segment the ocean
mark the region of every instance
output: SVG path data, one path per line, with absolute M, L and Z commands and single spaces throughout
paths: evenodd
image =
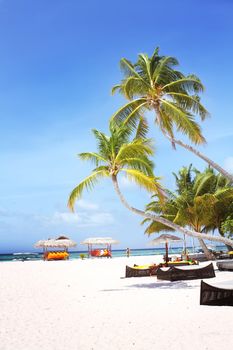
M 17 253 L 10 253 L 0 254 L 0 262 L 7 261 L 12 261 L 10 262 L 19 261 L 30 261 L 41 260 L 43 257 L 43 253 L 29 252 L 19 252 Z M 165 255 L 165 248 L 147 248 L 145 249 L 130 249 L 130 256 L 142 256 Z M 88 251 L 69 251 L 69 259 L 80 259 L 80 254 L 85 254 L 88 258 Z M 119 250 L 112 250 L 112 258 L 121 257 L 126 257 L 126 250 L 121 249 Z M 183 247 L 173 247 L 169 249 L 169 254 L 175 254 L 179 255 L 183 252 Z M 227 250 L 225 246 L 218 246 L 214 249 L 225 251 Z M 188 252 L 190 253 L 194 252 L 192 247 L 187 247 Z M 198 248 L 194 251 L 198 252 Z

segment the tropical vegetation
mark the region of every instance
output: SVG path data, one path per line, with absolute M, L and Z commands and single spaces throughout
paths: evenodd
M 124 77 L 121 82 L 113 87 L 112 93 L 119 92 L 129 101 L 114 114 L 112 118 L 120 123 L 127 124 L 134 129 L 136 121 L 143 116 L 145 119 L 145 112 L 152 111 L 155 113 L 155 122 L 166 138 L 170 141 L 174 148 L 178 145 L 190 151 L 205 161 L 233 183 L 233 175 L 229 173 L 218 164 L 192 146 L 187 144 L 176 137 L 175 132 L 182 132 L 193 144 L 200 145 L 206 142 L 199 125 L 196 120 L 196 116 L 200 117 L 202 121 L 208 116 L 208 112 L 202 104 L 200 98 L 200 93 L 204 92 L 204 87 L 199 78 L 195 74 L 186 75 L 176 69 L 179 63 L 176 58 L 168 56 L 160 56 L 158 47 L 150 58 L 147 54 L 139 54 L 136 63 L 133 63 L 129 60 L 125 58 L 121 59 L 120 64 Z
M 107 135 L 95 129 L 93 131 L 95 139 L 96 137 L 98 152 L 88 152 L 79 154 L 80 159 L 91 161 L 95 166 L 91 174 L 78 184 L 71 193 L 68 202 L 68 207 L 74 211 L 75 201 L 81 197 L 85 189 L 89 190 L 93 188 L 100 179 L 108 177 L 111 178 L 114 188 L 124 206 L 133 212 L 143 217 L 167 226 L 175 230 L 188 235 L 202 239 L 207 239 L 224 243 L 233 246 L 233 241 L 224 237 L 219 237 L 201 233 L 179 225 L 169 220 L 165 217 L 147 211 L 147 212 L 134 208 L 128 204 L 119 188 L 118 177 L 120 173 L 124 173 L 130 181 L 133 181 L 150 193 L 157 196 L 160 206 L 166 205 L 165 194 L 159 182 L 159 178 L 155 176 L 153 171 L 154 165 L 150 158 L 154 153 L 153 146 L 151 140 L 143 136 L 144 124 L 140 119 L 135 130 L 130 128 L 124 124 L 119 126 L 113 121 L 110 122 L 110 136 Z
M 175 223 L 183 227 L 188 227 L 192 230 L 204 233 L 217 231 L 222 237 L 229 221 L 225 222 L 232 212 L 233 198 L 233 188 L 227 179 L 220 174 L 216 174 L 212 168 L 208 168 L 201 172 L 193 168 L 191 164 L 189 167 L 184 167 L 176 174 L 174 173 L 176 184 L 176 188 L 174 192 L 166 190 L 166 203 L 161 204 L 154 195 L 152 201 L 146 206 L 146 211 L 158 214 Z M 152 233 L 170 230 L 171 229 L 161 224 L 150 219 L 145 219 L 142 224 L 148 224 L 145 232 L 150 235 Z M 207 257 L 211 259 L 211 254 L 208 249 L 202 238 L 199 238 L 199 242 Z

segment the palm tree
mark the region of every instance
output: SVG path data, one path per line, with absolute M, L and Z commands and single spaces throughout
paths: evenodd
M 192 143 L 198 145 L 206 142 L 199 125 L 195 120 L 195 115 L 199 115 L 202 121 L 209 115 L 207 111 L 201 103 L 199 95 L 205 88 L 198 77 L 194 75 L 185 75 L 174 68 L 179 64 L 176 58 L 168 56 L 160 56 L 158 47 L 150 58 L 145 54 L 139 54 L 137 62 L 134 64 L 125 58 L 121 59 L 120 64 L 124 77 L 120 84 L 113 87 L 112 93 L 118 91 L 129 101 L 114 114 L 112 118 L 119 122 L 127 123 L 133 128 L 137 119 L 148 111 L 153 111 L 156 116 L 155 121 L 158 126 L 166 138 L 170 141 L 174 148 L 178 145 L 190 151 L 205 161 L 233 183 L 233 175 L 229 173 L 216 163 L 193 147 L 176 138 L 174 132 L 178 131 L 186 135 Z
M 71 193 L 68 202 L 68 207 L 74 212 L 75 201 L 81 197 L 84 189 L 92 189 L 97 182 L 102 178 L 106 177 L 110 177 L 116 192 L 124 206 L 133 212 L 145 218 L 151 219 L 182 233 L 199 238 L 208 239 L 215 241 L 222 242 L 233 246 L 233 241 L 223 237 L 215 237 L 190 230 L 182 227 L 158 215 L 154 215 L 135 208 L 128 204 L 120 190 L 118 182 L 118 176 L 120 172 L 124 172 L 130 180 L 135 182 L 149 192 L 157 195 L 163 203 L 164 193 L 159 183 L 159 178 L 154 176 L 153 171 L 153 164 L 149 157 L 154 153 L 151 140 L 139 137 L 141 124 L 139 124 L 138 131 L 135 137 L 132 140 L 132 130 L 125 126 L 118 127 L 115 123 L 110 123 L 110 137 L 97 130 L 92 130 L 97 142 L 98 148 L 98 152 L 81 153 L 79 156 L 82 160 L 88 160 L 94 162 L 95 168 L 92 173 L 76 186 Z
M 195 231 L 204 233 L 217 229 L 221 235 L 220 228 L 222 223 L 226 218 L 229 212 L 229 208 L 233 201 L 233 188 L 229 185 L 228 181 L 219 174 L 215 175 L 213 169 L 208 168 L 202 173 L 192 168 L 192 165 L 181 169 L 178 174 L 174 174 L 176 181 L 176 193 L 173 193 L 167 190 L 167 199 L 165 205 L 161 205 L 158 200 L 154 200 L 146 206 L 146 211 L 156 212 L 175 223 L 184 227 L 188 226 Z M 145 233 L 150 234 L 156 232 L 164 231 L 164 227 L 156 222 L 147 219 L 142 222 L 144 223 L 150 223 L 145 232 Z M 204 252 L 208 259 L 212 259 L 213 256 L 207 247 L 202 238 L 198 238 L 200 244 Z M 195 178 L 192 177 L 191 172 L 195 172 Z
M 220 174 L 216 175 L 212 169 L 208 168 L 202 173 L 197 174 L 196 181 L 195 180 L 196 185 L 195 187 L 196 195 L 200 197 L 208 193 L 211 198 L 212 196 L 212 202 L 213 202 L 211 210 L 209 208 L 208 211 L 213 214 L 210 219 L 210 223 L 205 226 L 204 231 L 207 232 L 218 230 L 219 234 L 223 236 L 227 234 L 222 228 L 223 223 L 224 223 L 228 216 L 232 214 L 233 202 L 233 187 L 226 178 L 225 178 Z M 233 250 L 229 246 L 228 249 Z

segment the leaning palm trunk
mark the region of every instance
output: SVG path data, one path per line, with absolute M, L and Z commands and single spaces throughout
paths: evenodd
M 159 216 L 148 213 L 130 206 L 126 200 L 125 199 L 121 192 L 118 183 L 116 175 L 112 175 L 112 179 L 114 187 L 114 188 L 122 203 L 125 207 L 136 214 L 141 216 L 163 224 L 177 231 L 192 237 L 194 237 L 198 239 L 202 239 L 212 241 L 220 242 L 226 245 L 229 245 L 233 247 L 233 240 L 227 239 L 229 238 L 219 237 L 213 236 L 208 234 L 204 234 L 184 228 L 168 220 Z
M 178 145 L 182 147 L 191 152 L 203 160 L 210 166 L 216 170 L 220 173 L 232 183 L 233 183 L 233 175 L 228 172 L 224 169 L 218 164 L 209 158 L 193 147 L 187 144 L 186 144 L 180 140 L 174 138 L 169 135 L 163 128 L 161 124 L 161 119 L 160 114 L 157 108 L 155 108 L 155 113 L 158 117 L 157 119 L 160 126 L 162 132 L 165 137 L 171 142 L 173 146 Z
M 199 243 L 208 261 L 209 260 L 215 260 L 215 257 L 213 253 L 211 253 L 203 240 L 204 239 L 198 238 Z
M 200 152 L 191 146 L 186 144 L 181 141 L 176 139 L 172 139 L 172 141 L 176 144 L 177 144 L 193 153 L 200 158 L 206 162 L 213 168 L 215 169 L 225 177 L 232 183 L 233 183 L 233 175 L 228 172 L 219 165 Z M 170 139 L 168 135 L 167 137 Z

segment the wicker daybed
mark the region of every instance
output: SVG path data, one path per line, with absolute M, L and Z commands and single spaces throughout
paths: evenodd
M 211 263 L 205 267 L 199 268 L 183 269 L 173 266 L 165 270 L 161 269 L 160 267 L 157 271 L 157 278 L 163 280 L 175 281 L 182 280 L 190 280 L 195 279 L 210 278 L 215 277 L 215 273 L 214 271 L 213 264 Z
M 161 266 L 159 265 L 155 265 L 141 266 L 137 266 L 131 267 L 126 265 L 125 276 L 126 278 L 133 277 L 145 277 L 149 276 L 156 275 L 157 269 Z
M 155 275 L 157 274 L 157 271 L 159 267 L 163 267 L 167 264 L 165 263 L 161 263 L 157 265 L 156 264 L 150 265 L 138 266 L 140 265 L 134 265 L 133 267 L 127 266 L 126 265 L 125 277 L 143 277 Z M 171 266 L 186 266 L 190 265 L 197 264 L 197 262 L 191 261 L 177 261 L 173 262 L 169 262 L 167 263 L 168 267 Z
M 226 261 L 222 262 L 217 262 L 217 264 L 216 264 L 219 270 L 222 271 L 233 271 L 233 261 Z
M 205 305 L 226 306 L 233 306 L 233 289 L 228 289 L 216 287 L 208 284 L 202 281 L 201 280 L 200 299 L 200 305 Z

